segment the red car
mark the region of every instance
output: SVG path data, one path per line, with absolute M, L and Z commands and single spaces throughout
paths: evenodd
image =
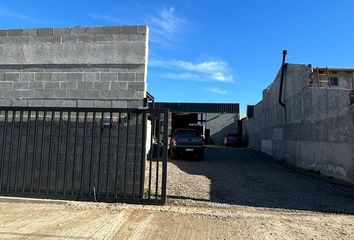
M 239 144 L 238 134 L 236 133 L 230 133 L 226 135 L 224 139 L 224 145 L 227 146 L 238 146 Z

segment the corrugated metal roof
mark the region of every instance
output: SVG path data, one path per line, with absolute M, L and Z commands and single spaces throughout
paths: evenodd
M 172 112 L 195 112 L 216 113 L 233 113 L 238 114 L 239 112 L 239 104 L 237 103 L 186 103 L 164 102 L 155 102 L 154 105 L 155 108 L 167 108 Z M 150 104 L 149 107 L 152 108 L 152 104 Z

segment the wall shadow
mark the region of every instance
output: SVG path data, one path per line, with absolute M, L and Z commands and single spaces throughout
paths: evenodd
M 330 179 L 321 175 L 305 171 L 279 162 L 267 155 L 259 152 L 255 152 L 249 149 L 244 149 L 217 147 L 206 147 L 205 161 L 195 161 L 190 159 L 172 160 L 170 161 L 183 171 L 189 174 L 202 175 L 211 180 L 210 200 L 198 199 L 193 196 L 167 196 L 173 199 L 187 199 L 199 201 L 207 201 L 226 204 L 247 206 L 311 211 L 333 213 L 354 214 L 354 185 Z
M 210 138 L 213 140 L 214 144 L 221 145 L 222 145 L 224 141 L 224 137 L 229 133 L 233 133 L 237 132 L 237 128 L 236 127 L 235 122 L 231 122 L 224 126 L 211 134 L 210 132 Z M 207 128 L 211 129 L 210 128 L 215 130 L 215 127 L 210 127 L 210 122 L 217 121 L 222 122 L 222 118 L 221 120 L 217 120 L 220 119 L 222 115 L 218 115 L 214 117 L 207 120 Z

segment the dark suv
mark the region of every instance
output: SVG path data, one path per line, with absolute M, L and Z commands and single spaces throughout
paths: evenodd
M 204 138 L 200 135 L 198 131 L 193 129 L 178 129 L 173 132 L 170 143 L 170 148 L 171 158 L 175 158 L 178 156 L 192 156 L 197 159 L 202 160 L 204 159 Z

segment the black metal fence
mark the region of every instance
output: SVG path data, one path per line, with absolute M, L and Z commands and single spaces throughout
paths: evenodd
M 118 109 L 74 108 L 0 107 L 0 194 L 2 195 L 100 201 L 117 202 L 128 202 L 162 204 L 166 202 L 166 192 L 168 129 L 168 111 L 163 109 Z

